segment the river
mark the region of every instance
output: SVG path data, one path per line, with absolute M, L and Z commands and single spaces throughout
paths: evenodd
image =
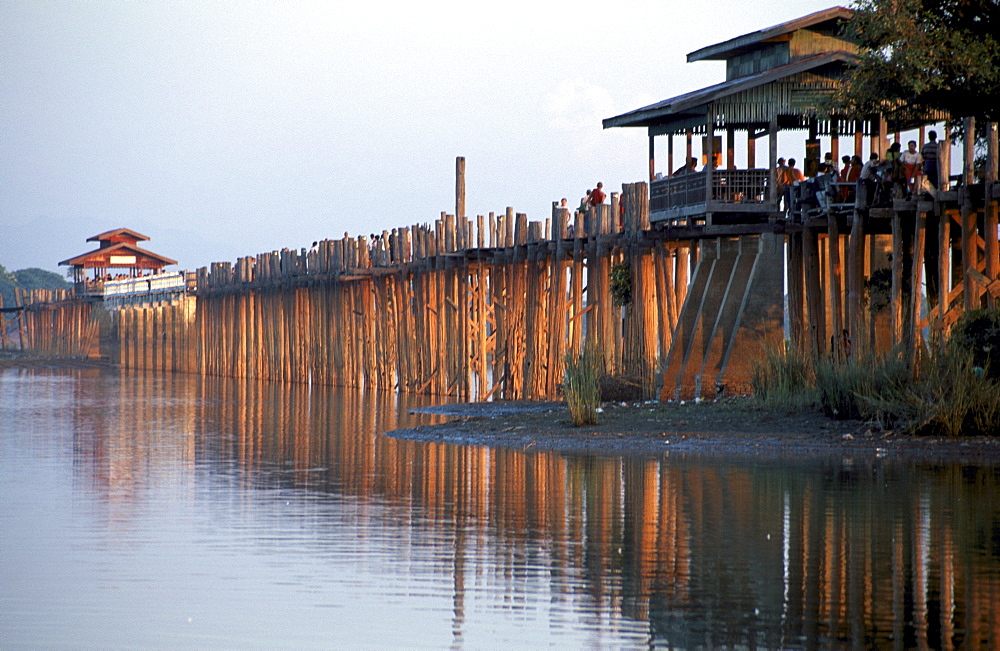
M 90 369 L 6 369 L 0 373 L 0 640 L 2 648 L 538 648 L 631 648 L 1000 647 L 1000 473 L 997 468 L 882 457 L 794 461 L 718 455 L 584 456 L 393 440 L 382 432 L 441 418 L 409 413 L 424 402 L 391 395 L 367 395 L 352 390 Z

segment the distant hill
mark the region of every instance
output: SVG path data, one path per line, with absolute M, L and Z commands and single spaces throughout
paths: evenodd
M 53 272 L 38 268 L 28 268 L 10 272 L 0 264 L 0 295 L 3 299 L 3 305 L 6 307 L 15 306 L 14 288 L 18 287 L 24 290 L 37 289 L 68 289 L 72 286 L 61 276 Z

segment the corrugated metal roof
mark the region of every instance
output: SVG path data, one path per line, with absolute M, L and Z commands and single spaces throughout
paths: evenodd
M 837 51 L 821 54 L 741 78 L 721 83 L 659 102 L 621 115 L 605 119 L 602 123 L 604 128 L 654 126 L 698 116 L 704 119 L 710 104 L 722 102 L 772 84 L 771 92 L 758 93 L 759 97 L 754 104 L 765 104 L 777 114 L 779 110 L 790 115 L 796 115 L 814 112 L 809 108 L 796 106 L 790 95 L 796 85 L 778 84 L 785 79 L 791 81 L 795 76 L 835 64 L 852 65 L 857 61 L 857 57 L 850 53 Z M 769 116 L 752 116 L 748 113 L 736 122 L 766 121 Z M 805 84 L 804 90 L 816 90 Z M 748 98 L 740 97 L 741 102 Z M 748 104 L 747 111 L 752 112 Z
M 815 27 L 824 23 L 839 20 L 847 20 L 853 15 L 854 11 L 840 6 L 836 6 L 800 18 L 744 35 L 691 52 L 687 56 L 688 63 L 703 60 L 722 60 L 730 58 L 735 55 L 752 49 L 761 43 L 779 38 L 798 30 Z

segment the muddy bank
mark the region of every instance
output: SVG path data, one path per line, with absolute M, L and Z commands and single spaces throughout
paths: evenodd
M 25 352 L 7 350 L 9 351 L 0 351 L 0 369 L 13 368 L 67 369 L 78 368 L 113 368 L 111 364 L 98 360 L 75 358 L 47 357 Z
M 728 398 L 717 401 L 606 405 L 596 426 L 573 427 L 564 403 L 511 402 L 459 404 L 418 410 L 456 417 L 447 423 L 386 432 L 389 437 L 420 441 L 433 441 L 524 450 L 553 451 L 564 453 L 654 455 L 672 452 L 802 458 L 821 455 L 880 456 L 899 455 L 980 463 L 1000 461 L 1000 440 L 980 438 L 954 439 L 904 436 L 893 432 L 877 431 L 861 421 L 834 421 L 819 412 L 783 413 L 760 410 L 749 398 Z

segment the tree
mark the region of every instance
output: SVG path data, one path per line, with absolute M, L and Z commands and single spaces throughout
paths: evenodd
M 58 274 L 38 268 L 27 268 L 13 272 L 9 272 L 0 264 L 0 294 L 3 298 L 3 305 L 9 307 L 15 305 L 14 287 L 20 288 L 24 290 L 39 289 L 67 289 L 71 286 Z
M 836 100 L 841 107 L 862 114 L 879 114 L 904 123 L 919 123 L 934 111 L 943 111 L 955 117 L 970 116 L 993 121 L 1000 117 L 1000 4 L 996 0 L 855 0 L 855 14 L 847 26 L 848 34 L 860 44 L 859 64 L 850 73 Z

